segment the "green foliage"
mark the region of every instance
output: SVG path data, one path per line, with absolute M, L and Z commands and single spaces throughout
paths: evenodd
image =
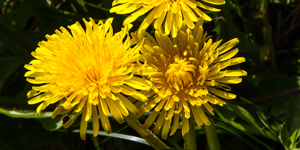
M 235 0 L 227 0 L 225 5 L 221 6 L 222 11 L 217 13 L 209 13 L 213 21 L 204 23 L 204 29 L 216 40 L 223 39 L 223 42 L 236 37 L 241 41 L 237 46 L 240 51 L 238 55 L 246 58 L 246 62 L 234 68 L 240 68 L 248 72 L 248 76 L 243 78 L 243 82 L 238 85 L 232 85 L 232 92 L 238 95 L 236 100 L 228 101 L 223 107 L 215 106 L 215 116 L 209 116 L 215 120 L 217 131 L 222 149 L 283 149 L 292 150 L 300 149 L 300 87 L 300 38 L 299 34 L 300 24 L 300 8 L 299 1 L 268 0 L 253 0 L 249 1 Z M 120 30 L 126 15 L 109 14 L 112 0 L 3 0 L 0 3 L 1 12 L 0 22 L 0 147 L 4 149 L 60 149 L 64 150 L 71 149 L 129 149 L 136 148 L 153 149 L 149 146 L 145 146 L 144 140 L 133 130 L 125 124 L 121 125 L 111 119 L 111 123 L 114 133 L 108 135 L 100 130 L 97 138 L 92 137 L 91 123 L 89 127 L 87 141 L 82 141 L 77 133 L 79 126 L 79 119 L 68 129 L 63 128 L 62 116 L 57 116 L 54 120 L 51 117 L 54 106 L 48 108 L 38 116 L 35 114 L 36 105 L 31 106 L 27 104 L 26 94 L 31 88 L 24 77 L 25 70 L 23 66 L 33 59 L 30 53 L 36 48 L 39 41 L 45 40 L 45 34 L 53 34 L 55 30 L 62 26 L 65 27 L 78 21 L 82 24 L 82 18 L 87 19 L 91 16 L 95 21 L 104 20 L 110 17 L 114 17 L 113 27 L 116 31 Z M 176 149 L 183 149 L 183 139 L 179 131 L 164 141 L 169 147 Z M 207 145 L 203 127 L 196 127 L 196 133 L 198 149 L 206 149 Z M 132 31 L 136 30 L 143 19 L 141 16 L 134 24 Z M 182 130 L 180 124 L 178 129 Z M 143 117 L 141 122 L 145 121 Z

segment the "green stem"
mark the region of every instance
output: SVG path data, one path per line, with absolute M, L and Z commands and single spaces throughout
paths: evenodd
M 143 127 L 145 126 L 142 124 L 137 120 L 133 119 L 133 117 L 132 116 L 128 116 L 124 118 L 126 119 L 125 120 L 128 124 L 130 126 L 142 137 L 155 149 L 165 149 L 169 148 L 166 144 L 161 141 L 158 137 L 149 130 Z
M 211 124 L 209 125 L 210 126 L 204 125 L 204 129 L 206 134 L 209 150 L 221 150 L 219 142 L 217 135 L 216 128 L 214 122 L 214 120 L 212 118 L 208 117 L 209 120 Z
M 187 149 L 192 150 L 196 150 L 197 148 L 196 142 L 195 127 L 193 117 L 190 117 L 189 120 L 189 132 L 184 135 L 184 145 L 185 143 L 184 148 Z
M 94 145 L 96 150 L 101 150 L 100 147 L 99 141 L 98 141 L 97 137 L 95 137 L 91 134 L 90 133 L 90 137 Z

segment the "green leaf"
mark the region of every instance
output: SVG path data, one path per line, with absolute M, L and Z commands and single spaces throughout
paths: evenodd
M 82 7 L 83 10 L 87 12 L 87 9 L 86 9 L 84 0 L 77 0 L 78 4 Z
M 37 116 L 36 112 L 33 110 L 18 110 L 14 108 L 6 108 L 0 107 L 0 113 L 10 117 L 17 118 L 48 118 L 52 116 L 52 112 L 42 112 L 41 111 L 40 116 Z
M 268 121 L 267 120 L 267 119 L 262 111 L 258 110 L 257 112 L 258 116 L 261 121 L 274 136 L 276 135 L 275 131 L 271 128 Z
M 226 106 L 224 107 L 234 112 L 242 119 L 248 123 L 250 125 L 245 125 L 239 124 L 235 122 L 231 121 L 229 121 L 230 124 L 240 129 L 246 131 L 244 132 L 249 132 L 249 131 L 253 132 L 257 132 L 262 135 L 271 139 L 276 140 L 277 140 L 276 134 L 272 133 L 273 132 L 268 132 L 266 131 L 258 125 L 254 119 L 248 111 L 241 107 L 233 104 L 231 102 L 227 102 L 227 104 L 223 106 Z M 224 117 L 221 119 L 225 119 Z
M 254 104 L 250 101 L 244 98 L 240 97 L 240 99 L 251 105 L 256 108 L 256 109 L 262 113 L 265 113 L 266 114 L 274 120 L 281 124 L 284 123 L 282 121 L 270 113 L 266 111 L 266 110 L 262 108 L 257 105 Z
M 295 148 L 300 148 L 300 147 L 299 147 L 297 147 L 297 143 L 298 145 L 299 146 L 300 146 L 299 144 L 300 142 L 300 140 L 296 140 L 300 137 L 300 127 L 294 131 L 290 137 L 291 145 L 290 143 L 290 148 L 293 149 Z
M 98 6 L 94 4 L 87 2 L 83 2 L 87 5 L 98 9 L 105 11 L 109 13 L 109 9 L 104 7 Z
M 289 138 L 289 133 L 287 128 L 286 123 L 283 123 L 281 126 L 279 134 L 279 137 L 280 141 L 283 145 L 286 150 L 287 150 L 291 149 L 289 147 L 291 142 L 289 140 L 290 136 Z
M 15 57 L 4 57 L 0 58 L 0 91 L 2 87 L 4 82 L 16 69 L 20 67 L 23 62 L 19 59 Z
M 217 124 L 217 122 L 215 125 L 216 127 L 228 132 L 229 133 L 234 136 L 238 138 L 236 139 L 238 139 L 246 144 L 256 150 L 260 149 L 259 148 L 248 140 L 241 135 L 232 130 L 221 124 Z
M 139 137 L 123 134 L 117 133 L 113 133 L 107 134 L 107 133 L 103 131 L 100 131 L 99 130 L 98 135 L 103 136 L 105 136 L 117 138 L 131 141 L 143 144 L 150 146 L 151 145 L 147 142 L 146 141 L 145 139 Z M 87 130 L 86 133 L 89 134 L 93 134 L 93 130 Z M 75 133 L 79 133 L 81 131 L 77 130 L 72 131 Z
M 235 105 L 230 102 L 226 102 L 226 105 L 224 105 L 225 107 L 226 108 L 234 112 L 242 119 L 252 126 L 255 127 L 259 132 L 261 129 L 255 121 L 249 112 L 243 108 L 239 106 Z
M 42 125 L 46 131 L 47 130 L 52 131 L 60 129 L 63 125 L 63 124 L 61 120 L 62 120 L 63 116 L 56 116 L 54 119 L 50 118 L 43 118 L 37 119 Z
M 300 99 L 300 94 L 298 94 L 293 97 L 294 101 L 290 102 L 288 105 L 287 113 L 285 119 L 287 128 L 289 129 L 289 133 L 291 134 L 297 129 L 300 127 L 300 104 L 299 97 Z
M 232 129 L 236 129 L 236 130 L 241 132 L 247 136 L 248 137 L 252 139 L 260 144 L 266 148 L 270 150 L 272 150 L 272 148 L 265 143 L 258 139 L 248 133 L 251 129 L 252 131 L 251 127 L 247 127 L 244 125 L 239 124 L 229 120 L 223 117 L 221 113 L 219 113 L 215 108 L 215 111 L 221 119 L 218 118 L 210 114 L 207 114 L 207 116 L 208 116 L 215 119 L 216 120 L 221 122 L 228 126 L 234 128 Z M 270 137 L 272 140 L 271 136 Z

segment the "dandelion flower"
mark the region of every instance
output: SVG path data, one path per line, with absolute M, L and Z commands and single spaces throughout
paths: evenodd
M 163 28 L 164 27 L 165 34 L 169 35 L 171 32 L 173 37 L 176 37 L 178 31 L 181 27 L 184 21 L 189 28 L 194 28 L 194 22 L 197 22 L 199 17 L 203 18 L 204 20 L 211 21 L 211 18 L 200 10 L 199 8 L 204 9 L 215 12 L 219 11 L 221 10 L 203 4 L 203 2 L 211 4 L 217 5 L 221 5 L 226 2 L 223 0 L 201 0 L 202 2 L 199 2 L 195 0 L 143 0 L 145 1 L 137 0 L 114 0 L 113 7 L 110 11 L 112 13 L 114 12 L 118 14 L 126 14 L 133 13 L 123 21 L 123 25 L 126 25 L 134 21 L 139 17 L 143 15 L 148 12 L 150 12 L 146 17 L 140 26 L 139 35 L 142 35 L 143 33 L 154 20 L 154 28 L 159 29 L 164 22 Z
M 168 135 L 173 135 L 178 128 L 180 114 L 182 117 L 182 135 L 184 136 L 189 130 L 189 123 L 188 119 L 193 116 L 197 125 L 211 125 L 205 113 L 209 113 L 213 115 L 213 109 L 211 105 L 217 104 L 222 106 L 225 102 L 220 98 L 227 99 L 234 99 L 237 95 L 227 92 L 231 90 L 227 84 L 237 84 L 243 80 L 238 76 L 244 76 L 248 74 L 242 70 L 225 70 L 226 67 L 238 64 L 244 62 L 246 58 L 240 57 L 232 58 L 238 53 L 238 48 L 231 49 L 239 42 L 237 38 L 231 40 L 220 46 L 221 40 L 217 42 L 213 42 L 211 38 L 204 32 L 202 26 L 204 20 L 200 18 L 194 29 L 187 28 L 184 24 L 175 38 L 170 38 L 160 29 L 155 32 L 155 39 L 146 32 L 147 41 L 146 39 L 144 47 L 140 50 L 145 58 L 147 65 L 156 69 L 158 72 L 148 77 L 153 84 L 153 90 L 147 93 L 154 96 L 146 102 L 143 107 L 144 112 L 152 111 L 145 122 L 145 127 L 149 128 L 156 119 L 154 130 L 154 134 L 158 134 L 161 130 L 162 139 L 166 139 Z M 170 130 L 172 122 L 172 130 Z
M 78 115 L 82 113 L 80 128 L 80 135 L 82 139 L 86 138 L 87 123 L 92 117 L 93 131 L 94 136 L 97 136 L 99 129 L 99 116 L 101 121 L 102 126 L 107 133 L 111 133 L 111 128 L 108 116 L 112 115 L 119 123 L 124 123 L 124 116 L 128 116 L 130 113 L 134 114 L 138 113 L 138 110 L 131 101 L 124 96 L 129 95 L 138 100 L 145 102 L 148 98 L 136 90 L 150 90 L 149 81 L 139 77 L 134 76 L 134 72 L 143 71 L 143 65 L 138 62 L 140 57 L 139 51 L 142 46 L 143 42 L 135 44 L 128 34 L 128 31 L 132 25 L 128 25 L 119 32 L 114 34 L 113 29 L 111 25 L 113 18 L 109 18 L 104 24 L 101 20 L 97 25 L 92 19 L 88 22 L 83 18 L 86 28 L 85 31 L 78 22 L 68 27 L 71 31 L 71 35 L 63 26 L 52 35 L 46 35 L 47 41 L 43 41 L 39 43 L 39 47 L 31 54 L 36 58 L 24 66 L 29 70 L 25 75 L 29 83 L 36 84 L 27 94 L 30 99 L 27 103 L 32 104 L 41 103 L 36 110 L 37 114 L 44 110 L 48 105 L 58 102 L 57 106 L 53 112 L 52 118 L 59 114 L 64 114 L 68 113 L 76 117 L 68 121 L 63 127 L 68 128 L 75 120 Z

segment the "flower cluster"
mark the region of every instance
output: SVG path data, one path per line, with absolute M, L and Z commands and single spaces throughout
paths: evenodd
M 143 125 L 148 129 L 155 121 L 154 133 L 158 134 L 160 130 L 163 139 L 174 134 L 177 130 L 180 118 L 182 118 L 182 136 L 189 132 L 189 120 L 192 116 L 198 126 L 210 124 L 205 113 L 214 114 L 212 105 L 224 105 L 225 101 L 221 99 L 234 99 L 236 95 L 228 92 L 231 88 L 226 84 L 236 84 L 242 81 L 240 77 L 248 74 L 242 70 L 226 70 L 226 67 L 244 62 L 246 58 L 240 57 L 233 58 L 238 52 L 238 48 L 232 49 L 239 41 L 235 38 L 221 45 L 222 40 L 215 42 L 209 37 L 202 27 L 204 20 L 208 21 L 212 19 L 201 11 L 200 8 L 212 11 L 220 11 L 221 10 L 203 4 L 223 5 L 225 0 L 203 0 L 199 2 L 195 0 L 147 0 L 143 1 L 133 0 L 114 0 L 113 7 L 110 11 L 120 14 L 133 13 L 123 21 L 124 28 L 114 34 L 112 26 L 112 18 L 107 19 L 104 24 L 101 20 L 96 24 L 92 18 L 89 22 L 83 19 L 86 30 L 77 22 L 68 27 L 71 32 L 62 27 L 52 35 L 46 35 L 47 41 L 40 42 L 38 48 L 31 54 L 36 58 L 24 67 L 29 70 L 25 75 L 28 82 L 35 84 L 28 93 L 29 104 L 41 103 L 36 110 L 38 114 L 51 104 L 57 104 L 52 114 L 53 118 L 59 114 L 70 114 L 76 118 L 70 119 L 64 124 L 65 128 L 69 127 L 81 113 L 80 135 L 82 139 L 86 139 L 86 132 L 89 120 L 92 120 L 94 136 L 97 136 L 100 126 L 100 120 L 104 130 L 108 133 L 112 132 L 108 116 L 112 115 L 118 123 L 123 123 L 125 117 L 152 111 Z M 132 22 L 149 11 L 136 33 L 129 34 Z M 145 31 L 153 23 L 155 30 L 155 37 Z M 134 104 L 135 100 L 140 101 Z

